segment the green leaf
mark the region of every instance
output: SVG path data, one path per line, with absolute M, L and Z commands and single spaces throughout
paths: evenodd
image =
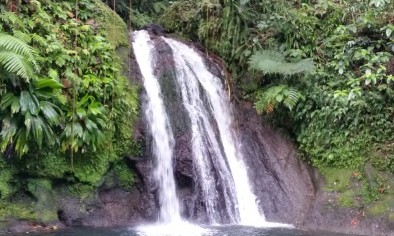
M 17 126 L 14 119 L 12 121 L 10 117 L 5 117 L 7 118 L 3 119 L 3 123 L 2 130 L 0 134 L 1 139 L 1 151 L 5 151 L 5 150 L 10 143 L 12 143 L 12 139 L 15 134 L 16 134 L 17 130 Z
M 56 64 L 57 65 L 61 67 L 65 65 L 66 63 L 66 62 L 62 57 L 58 57 L 55 62 Z
M 59 89 L 63 88 L 63 85 L 61 83 L 54 79 L 39 79 L 35 81 L 34 82 L 34 87 L 37 89 L 46 88 Z
M 74 123 L 73 126 L 73 134 L 76 135 L 78 136 L 76 137 L 82 137 L 83 135 L 83 127 L 78 123 Z
M 31 94 L 27 91 L 22 91 L 21 94 L 20 101 L 19 99 L 22 114 L 24 114 L 28 111 L 30 103 L 32 103 L 30 95 Z
M 15 148 L 20 157 L 24 154 L 28 152 L 29 148 L 28 146 L 26 130 L 22 128 L 18 133 L 17 136 L 16 141 Z
M 39 106 L 37 98 L 29 92 L 27 91 L 22 91 L 21 94 L 19 101 L 20 107 L 21 107 L 21 111 L 23 115 L 28 111 L 32 114 L 36 115 L 39 111 Z
M 242 5 L 240 6 L 245 5 L 249 2 L 251 1 L 249 0 L 240 0 L 240 5 Z
M 82 107 L 90 100 L 94 100 L 94 98 L 92 96 L 86 95 L 77 103 L 77 107 Z
M 44 115 L 50 122 L 52 124 L 58 124 L 59 122 L 59 115 L 54 108 L 57 108 L 59 111 L 60 109 L 55 106 L 55 105 L 51 103 L 46 101 L 42 101 L 41 103 L 40 101 L 40 107 L 41 111 Z
M 386 32 L 387 37 L 390 37 L 392 33 L 392 29 L 388 28 L 387 27 Z
M 31 130 L 36 143 L 40 147 L 42 146 L 43 136 L 43 128 L 44 124 L 41 118 L 40 117 L 32 116 L 31 119 Z
M 32 124 L 32 117 L 30 113 L 27 113 L 25 116 L 24 125 L 25 123 L 26 131 L 26 135 L 29 136 L 31 130 Z
M 79 27 L 81 28 L 80 29 L 83 31 L 88 31 L 90 29 L 90 25 L 83 25 Z
M 14 73 L 21 77 L 26 79 L 30 79 L 33 75 L 33 70 L 30 64 L 23 56 L 7 51 L 1 51 L 1 46 L 0 49 L 0 66 L 4 67 L 8 72 Z
M 48 75 L 51 79 L 56 80 L 59 78 L 58 73 L 56 70 L 52 69 L 50 69 L 48 73 Z
M 253 54 L 250 58 L 248 62 L 251 68 L 261 71 L 265 74 L 273 74 L 292 75 L 300 73 L 308 73 L 314 70 L 315 66 L 313 60 L 309 58 L 300 60 L 297 62 L 287 62 L 284 55 L 278 52 L 270 50 L 262 50 Z
M 6 93 L 1 100 L 0 104 L 1 110 L 5 110 L 10 106 L 11 106 L 15 97 L 16 96 L 12 93 Z
M 86 113 L 85 109 L 81 108 L 78 108 L 76 111 L 77 114 L 80 119 L 84 118 L 85 116 L 86 118 Z
M 14 96 L 13 101 L 12 99 L 11 109 L 11 113 L 14 114 L 18 112 L 19 112 L 20 108 L 19 99 L 19 97 Z
M 85 122 L 86 128 L 91 132 L 93 132 L 98 129 L 97 125 L 95 124 L 97 123 L 95 123 L 89 119 L 88 118 Z
M 93 114 L 94 115 L 101 114 L 102 112 L 102 107 L 101 103 L 97 102 L 93 102 L 93 103 L 89 105 L 88 112 Z
M 278 94 L 275 99 L 276 99 L 276 101 L 280 103 L 280 101 L 281 103 L 283 99 L 283 95 L 279 94 Z

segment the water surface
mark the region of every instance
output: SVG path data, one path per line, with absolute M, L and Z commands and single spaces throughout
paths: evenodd
M 213 227 L 205 228 L 205 232 L 200 236 L 350 236 L 343 234 L 337 234 L 328 232 L 318 231 L 308 231 L 295 229 L 277 228 L 260 228 L 237 226 L 227 226 L 225 227 Z M 140 232 L 134 229 L 122 228 L 111 229 L 93 228 L 73 228 L 53 233 L 39 234 L 28 234 L 35 236 L 151 236 Z M 186 236 L 193 235 L 193 228 L 191 228 L 190 233 L 184 232 L 181 234 L 174 234 L 170 235 L 166 234 L 158 234 L 161 236 Z

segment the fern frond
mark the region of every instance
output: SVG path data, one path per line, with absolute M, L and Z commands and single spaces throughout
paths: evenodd
M 25 43 L 29 43 L 31 42 L 31 38 L 30 35 L 18 30 L 14 30 L 16 31 L 13 31 L 13 36 L 19 39 Z
M 46 46 L 48 44 L 46 39 L 43 37 L 35 33 L 31 35 L 31 38 L 33 42 L 35 42 L 41 46 Z
M 261 71 L 265 74 L 271 74 L 292 75 L 302 73 L 307 73 L 312 71 L 315 67 L 314 63 L 312 59 L 303 59 L 297 62 L 287 62 L 284 55 L 278 52 L 270 50 L 263 50 L 257 52 L 251 56 L 248 63 L 249 63 L 250 68 Z
M 35 69 L 39 70 L 38 66 L 35 59 L 37 56 L 37 54 L 32 47 L 27 44 L 22 40 L 15 37 L 11 35 L 5 34 L 0 33 L 0 50 L 5 52 L 7 51 L 20 55 L 25 58 L 29 62 L 33 64 Z
M 0 34 L 0 47 L 2 47 L 5 49 L 21 55 L 30 58 L 34 59 L 34 52 L 33 48 L 20 39 L 11 35 L 5 34 Z
M 16 24 L 18 26 L 23 28 L 24 26 L 23 22 L 20 19 L 14 12 L 12 12 L 7 11 L 0 14 L 0 21 L 4 22 L 5 23 L 10 25 L 12 24 Z
M 260 90 L 257 94 L 256 98 L 255 107 L 258 113 L 262 113 L 266 112 L 269 113 L 273 112 L 276 107 L 280 104 L 282 104 L 290 110 L 291 110 L 295 107 L 299 100 L 303 98 L 303 95 L 296 89 L 283 84 L 281 85 L 273 86 L 268 88 L 264 90 Z
M 27 79 L 31 78 L 33 74 L 33 70 L 30 63 L 22 56 L 9 51 L 0 51 L 0 65 L 4 67 L 8 72 L 15 73 L 20 76 L 26 79 Z

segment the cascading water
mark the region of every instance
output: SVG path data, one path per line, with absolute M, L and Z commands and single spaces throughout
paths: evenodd
M 233 120 L 230 108 L 230 102 L 224 91 L 223 86 L 219 78 L 210 73 L 206 67 L 202 58 L 196 51 L 182 43 L 171 39 L 163 38 L 168 45 L 172 48 L 177 72 L 177 80 L 182 92 L 183 103 L 187 110 L 192 124 L 194 158 L 197 158 L 198 168 L 200 173 L 205 199 L 207 203 L 207 212 L 211 222 L 215 222 L 218 218 L 214 207 L 218 204 L 214 202 L 225 200 L 227 211 L 231 223 L 245 224 L 250 225 L 261 225 L 265 223 L 265 216 L 259 212 L 256 201 L 256 197 L 252 192 L 250 187 L 246 169 L 241 152 L 232 127 Z M 207 165 L 212 162 L 219 171 L 222 182 L 222 187 L 225 191 L 224 195 L 224 199 L 219 199 L 213 183 L 214 179 L 209 174 Z M 219 138 L 216 137 L 213 125 L 208 118 L 211 112 L 219 131 Z M 201 97 L 201 88 L 209 104 L 205 104 Z M 209 157 L 216 159 L 212 161 L 208 160 Z
M 183 109 L 187 114 L 185 119 L 189 119 L 193 160 L 197 176 L 198 184 L 209 224 L 219 224 L 224 223 L 261 226 L 285 226 L 287 225 L 266 222 L 263 213 L 259 211 L 256 196 L 252 193 L 247 173 L 236 132 L 233 128 L 233 121 L 229 98 L 227 97 L 220 79 L 209 72 L 200 54 L 190 47 L 177 41 L 163 37 L 159 38 L 171 48 L 174 62 L 176 88 L 180 91 Z M 176 192 L 173 164 L 174 135 L 171 128 L 171 121 L 166 111 L 159 81 L 155 74 L 157 53 L 155 49 L 154 42 L 146 31 L 138 31 L 133 33 L 133 44 L 134 52 L 142 74 L 147 97 L 147 102 L 145 106 L 145 113 L 153 140 L 153 153 L 157 163 L 155 177 L 158 184 L 160 203 L 160 215 L 159 222 L 170 224 L 175 222 L 177 230 L 184 223 L 181 218 L 180 207 Z M 190 235 L 189 228 L 186 234 Z
M 147 104 L 145 110 L 145 114 L 153 139 L 153 151 L 157 161 L 157 166 L 155 172 L 155 178 L 158 184 L 160 201 L 160 221 L 165 223 L 181 221 L 179 202 L 176 195 L 176 190 L 173 172 L 173 165 L 172 161 L 173 157 L 174 138 L 169 124 L 167 115 L 164 107 L 159 84 L 153 70 L 155 62 L 154 59 L 154 46 L 150 40 L 149 35 L 146 31 L 139 31 L 134 34 L 135 39 L 133 45 L 134 50 L 143 78 L 144 84 L 147 94 Z

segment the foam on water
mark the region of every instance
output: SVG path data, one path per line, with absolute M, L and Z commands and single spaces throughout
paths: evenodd
M 139 236 L 208 236 L 213 234 L 214 230 L 209 229 L 198 226 L 184 221 L 178 221 L 180 222 L 175 222 L 164 224 L 159 224 L 145 225 L 135 228 L 136 231 Z

